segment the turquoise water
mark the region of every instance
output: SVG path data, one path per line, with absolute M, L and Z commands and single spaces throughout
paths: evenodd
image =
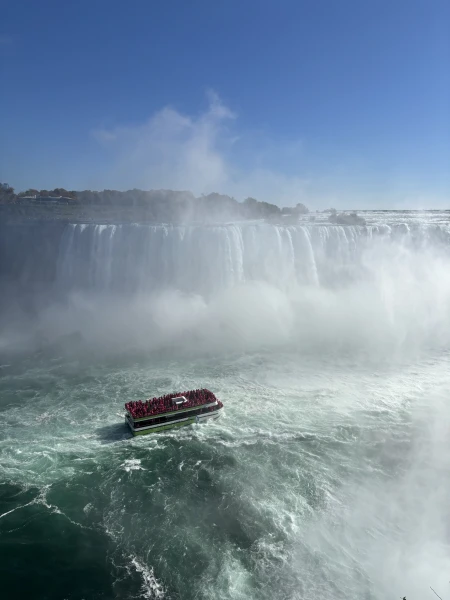
M 26 311 L 11 301 L 3 302 L 0 323 L 0 563 L 3 597 L 43 600 L 139 599 L 220 600 L 380 600 L 406 596 L 408 600 L 432 598 L 431 585 L 443 599 L 449 598 L 450 546 L 450 404 L 450 227 L 447 213 L 366 213 L 367 227 L 327 226 L 326 215 L 288 227 L 257 223 L 197 227 L 69 225 L 43 265 L 39 254 L 27 253 L 19 287 L 27 290 Z M 218 421 L 132 439 L 123 419 L 124 402 L 198 387 L 209 387 L 225 404 Z M 39 266 L 44 267 L 48 290 L 39 278 Z
M 6 598 L 202 598 L 301 599 L 427 597 L 429 585 L 446 590 L 450 565 L 448 508 L 450 460 L 447 441 L 450 425 L 447 392 L 450 382 L 449 357 L 444 354 L 393 364 L 364 362 L 354 356 L 307 356 L 290 349 L 233 355 L 158 358 L 150 353 L 129 354 L 107 358 L 91 353 L 40 354 L 27 357 L 15 355 L 0 369 L 1 427 L 0 546 L 3 589 Z M 222 417 L 215 422 L 140 438 L 131 438 L 122 420 L 123 400 L 201 385 L 211 388 L 226 404 Z

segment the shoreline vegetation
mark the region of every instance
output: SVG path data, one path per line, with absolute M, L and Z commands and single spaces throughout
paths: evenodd
M 116 224 L 129 223 L 206 224 L 222 223 L 238 220 L 266 220 L 275 224 L 294 224 L 302 217 L 314 222 L 315 218 L 304 204 L 299 203 L 294 206 L 280 208 L 279 206 L 250 197 L 241 202 L 230 196 L 216 193 L 196 197 L 189 191 L 157 190 L 144 191 L 136 189 L 125 191 L 110 190 L 96 191 L 69 191 L 63 188 L 48 190 L 31 189 L 18 193 L 6 183 L 0 183 L 0 220 L 4 222 L 31 221 L 57 221 L 67 223 L 93 223 Z M 325 209 L 322 213 L 329 213 L 328 222 L 339 225 L 365 225 L 365 220 L 354 211 L 338 213 L 335 209 Z

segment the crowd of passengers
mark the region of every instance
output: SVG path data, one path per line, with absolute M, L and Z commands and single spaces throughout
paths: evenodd
M 215 395 L 210 391 L 206 389 L 199 389 L 180 393 L 182 394 L 175 393 L 155 398 L 149 399 L 145 401 L 132 401 L 125 404 L 125 408 L 134 419 L 139 418 L 156 415 L 167 412 L 171 412 L 217 401 Z M 173 398 L 184 396 L 188 401 L 179 405 L 173 404 Z

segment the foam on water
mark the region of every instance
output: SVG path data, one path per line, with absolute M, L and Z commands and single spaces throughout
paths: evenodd
M 47 598 L 202 598 L 335 600 L 433 597 L 429 585 L 446 598 L 450 565 L 450 524 L 447 507 L 450 494 L 450 411 L 448 407 L 450 286 L 446 220 L 434 213 L 426 218 L 378 215 L 366 228 L 325 227 L 304 223 L 292 228 L 257 224 L 202 228 L 79 226 L 67 229 L 60 258 L 59 287 L 78 287 L 70 304 L 41 317 L 40 326 L 78 324 L 83 333 L 81 345 L 71 352 L 63 345 L 31 354 L 10 354 L 0 370 L 0 538 L 7 593 L 16 598 L 31 588 Z M 226 406 L 217 422 L 132 439 L 123 421 L 122 406 L 128 400 L 204 386 L 213 390 Z M 120 297 L 121 280 L 133 293 Z M 165 293 L 147 293 L 152 286 L 165 287 Z M 102 335 L 112 343 L 95 345 Z
M 143 583 L 143 597 L 147 598 L 151 600 L 159 598 L 164 598 L 165 596 L 164 590 L 161 584 L 157 580 L 154 575 L 153 569 L 148 567 L 144 564 L 140 563 L 137 558 L 132 556 L 130 558 L 131 564 L 135 569 L 139 573 L 142 575 Z
M 131 439 L 112 408 L 116 383 L 123 378 L 128 397 L 136 395 L 144 378 L 150 387 L 160 376 L 161 364 L 144 363 L 131 369 L 83 365 L 79 375 L 67 381 L 67 365 L 59 363 L 59 378 L 50 390 L 39 384 L 48 380 L 48 370 L 32 370 L 37 392 L 24 404 L 10 405 L 1 426 L 1 479 L 28 489 L 39 486 L 34 498 L 2 513 L 2 522 L 36 504 L 84 531 L 102 530 L 106 534 L 105 554 L 114 557 L 110 569 L 120 588 L 135 585 L 123 575 L 128 555 L 145 570 L 135 569 L 141 577 L 141 598 L 183 592 L 183 597 L 274 598 L 343 598 L 365 596 L 378 599 L 394 593 L 412 595 L 419 590 L 424 595 L 430 584 L 443 588 L 450 561 L 446 499 L 449 493 L 450 457 L 445 441 L 450 429 L 449 413 L 444 399 L 449 383 L 447 356 L 396 366 L 381 365 L 370 373 L 363 365 L 301 360 L 301 354 L 260 355 L 223 363 L 223 372 L 235 371 L 234 377 L 207 374 L 221 370 L 221 359 L 165 365 L 165 376 L 174 381 L 183 376 L 192 386 L 201 379 L 225 400 L 224 415 L 214 423 L 142 439 Z M 97 382 L 98 390 L 79 412 L 76 399 L 86 388 L 86 376 Z M 23 374 L 2 381 L 2 391 L 11 394 L 15 384 L 22 391 Z M 35 434 L 30 435 L 45 403 L 47 413 L 59 416 L 41 421 Z M 10 411 L 27 415 L 20 430 Z M 58 387 L 66 399 L 65 407 L 59 405 Z

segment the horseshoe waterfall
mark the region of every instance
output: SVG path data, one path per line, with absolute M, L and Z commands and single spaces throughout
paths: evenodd
M 450 220 L 447 211 L 400 212 L 366 212 L 366 225 L 332 225 L 324 214 L 287 224 L 258 221 L 208 225 L 82 224 L 22 224 L 1 232 L 0 279 L 2 285 L 0 349 L 0 533 L 3 541 L 2 580 L 5 598 L 26 597 L 31 589 L 36 597 L 85 599 L 314 600 L 433 598 L 430 586 L 444 598 L 450 598 L 450 520 L 448 508 L 450 493 Z M 225 405 L 219 420 L 132 438 L 123 421 L 124 402 L 198 388 L 209 388 Z

